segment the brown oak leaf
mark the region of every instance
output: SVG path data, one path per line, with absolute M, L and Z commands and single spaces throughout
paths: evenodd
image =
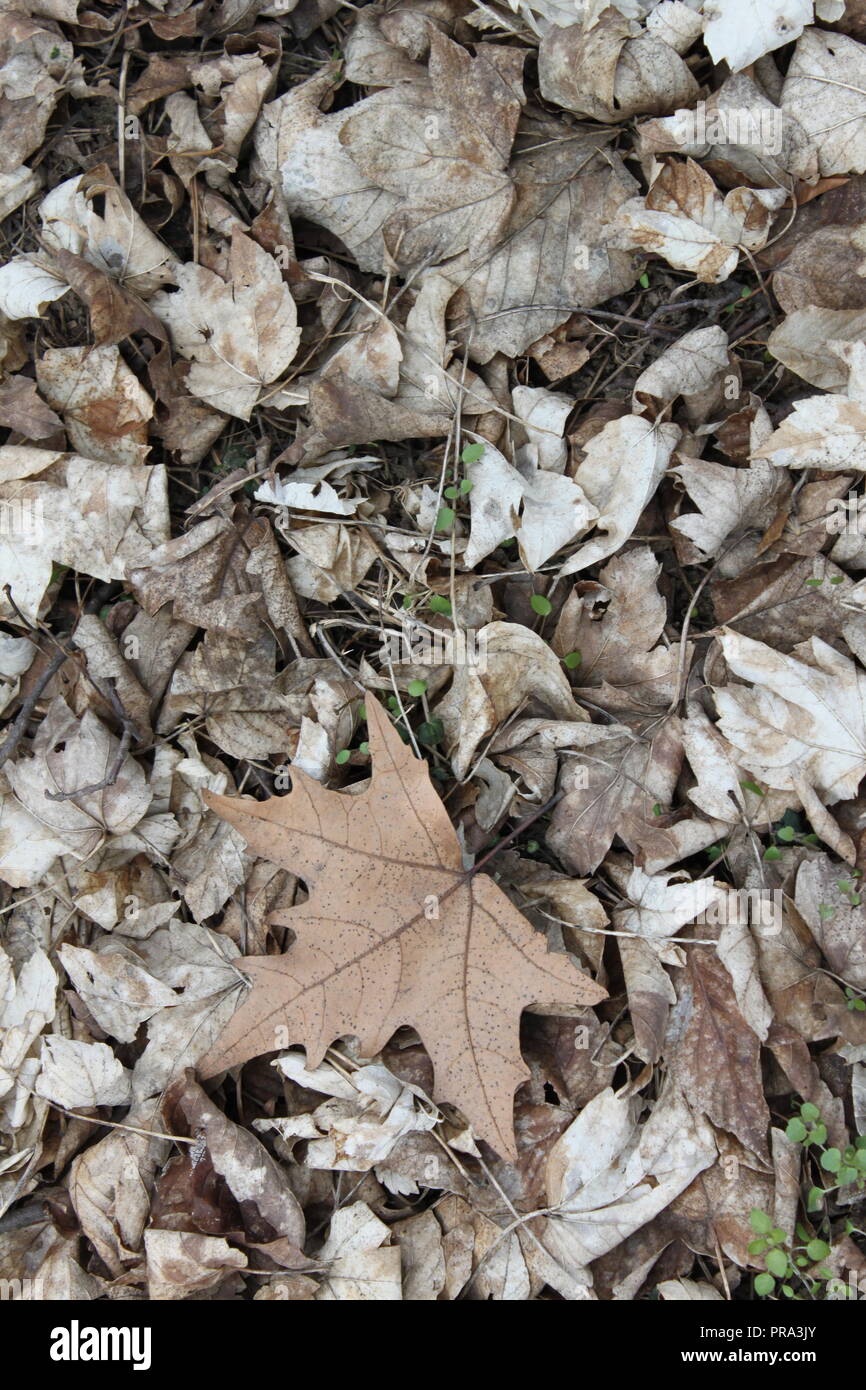
M 297 938 L 285 955 L 248 957 L 239 963 L 253 985 L 220 1038 L 199 1065 L 206 1077 L 279 1047 L 283 1038 L 305 1046 L 308 1066 L 317 1067 L 332 1040 L 348 1034 L 358 1035 L 364 1055 L 374 1056 L 400 1026 L 411 1025 L 419 1032 L 434 1062 L 435 1095 L 460 1107 L 478 1134 L 505 1156 L 516 1156 L 512 1118 L 514 1090 L 530 1075 L 519 1054 L 520 1011 L 534 1002 L 598 1003 L 606 992 L 562 955 L 549 953 L 545 943 L 489 876 L 465 871 L 457 835 L 421 761 L 405 746 L 380 705 L 368 694 L 366 703 L 373 771 L 369 786 L 356 796 L 328 790 L 296 770 L 290 794 L 260 802 L 205 793 L 209 805 L 242 834 L 255 852 L 304 879 L 311 894 L 306 904 L 273 915 L 273 923 L 291 927 Z

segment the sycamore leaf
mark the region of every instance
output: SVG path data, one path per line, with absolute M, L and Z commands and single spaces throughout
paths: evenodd
M 715 63 L 726 61 L 733 71 L 739 71 L 756 61 L 765 54 L 797 39 L 814 17 L 813 0 L 714 0 L 705 9 L 704 41 Z
M 452 748 L 452 766 L 457 777 L 466 776 L 481 742 L 529 698 L 540 701 L 562 720 L 589 720 L 573 698 L 566 674 L 550 648 L 538 634 L 517 623 L 493 622 L 480 629 L 476 639 L 484 645 L 485 663 L 457 665 L 450 689 L 434 708 L 434 716 L 442 721 L 447 744 Z
M 789 489 L 788 479 L 757 454 L 749 468 L 737 468 L 703 459 L 687 459 L 672 471 L 680 480 L 699 511 L 680 515 L 671 522 L 671 529 L 692 543 L 700 560 L 717 555 L 727 538 L 748 530 L 766 530 L 778 512 Z
M 717 1289 L 708 1283 L 681 1278 L 664 1281 L 657 1286 L 657 1291 L 662 1301 L 724 1301 L 723 1296 Z
M 547 844 L 571 871 L 584 876 L 595 871 L 617 835 L 633 853 L 667 837 L 667 831 L 658 829 L 654 805 L 667 806 L 671 802 L 682 762 L 681 731 L 678 720 L 654 721 L 642 737 L 625 725 L 587 725 L 581 734 L 574 736 L 574 747 L 580 750 L 565 761 L 559 784 L 564 796 L 553 812 L 546 838 Z
M 576 470 L 574 480 L 590 504 L 598 510 L 597 534 L 584 543 L 563 565 L 559 573 L 563 576 L 585 569 L 617 551 L 632 534 L 642 511 L 656 491 L 680 436 L 679 427 L 671 423 L 652 424 L 640 416 L 630 415 L 610 421 L 587 445 L 585 457 Z
M 157 1229 L 149 1229 L 144 1234 L 145 1253 L 147 1258 L 148 1296 L 153 1301 L 181 1300 L 212 1289 L 221 1283 L 230 1272 L 246 1268 L 248 1261 L 245 1253 L 232 1247 L 223 1237 L 204 1235 L 192 1232 Z
M 782 109 L 797 120 L 817 148 L 820 175 L 863 173 L 866 165 L 866 61 L 862 43 L 843 35 L 810 28 L 800 38 L 788 68 L 781 100 Z
M 147 425 L 153 414 L 153 402 L 121 355 L 116 345 L 48 349 L 36 364 L 37 376 L 41 392 L 48 404 L 61 413 L 71 447 L 83 456 L 113 464 L 139 464 L 145 462 L 148 454 Z
M 459 843 L 425 766 L 404 746 L 377 701 L 366 698 L 373 766 L 372 781 L 362 793 L 350 797 L 327 790 L 296 770 L 291 794 L 263 802 L 205 794 L 209 805 L 244 835 L 251 849 L 306 880 L 310 901 L 272 919 L 296 932 L 296 941 L 284 956 L 248 957 L 241 963 L 253 986 L 222 1036 L 199 1066 L 206 1077 L 259 1054 L 279 1049 L 281 1037 L 306 1046 L 308 1065 L 316 1068 L 334 1038 L 357 1033 L 364 1055 L 374 1056 L 402 1024 L 416 1027 L 434 1061 L 436 1095 L 460 1106 L 475 1129 L 505 1155 L 515 1154 L 511 1109 L 514 1090 L 528 1074 L 519 1057 L 519 1014 L 529 1003 L 565 999 L 586 1005 L 600 1001 L 605 992 L 563 957 L 548 953 L 544 943 L 488 876 L 465 873 Z
M 679 397 L 683 397 L 690 423 L 699 424 L 716 417 L 723 395 L 723 376 L 729 369 L 728 335 L 719 326 L 713 325 L 689 332 L 670 346 L 641 373 L 633 388 L 633 407 L 636 413 L 648 414 L 652 419 L 658 418 L 661 410 Z
M 347 117 L 343 110 L 323 115 L 318 104 L 330 96 L 336 80 L 332 69 L 325 69 L 264 106 L 255 133 L 257 160 L 267 179 L 279 185 L 289 212 L 311 220 L 342 240 L 362 270 L 382 270 L 384 263 L 383 224 L 400 203 L 399 197 L 377 186 L 359 169 L 340 141 L 340 131 Z M 353 106 L 353 117 L 365 111 L 372 97 Z
M 300 342 L 295 304 L 275 260 L 252 240 L 237 230 L 233 231 L 230 258 L 231 279 L 229 284 L 205 267 L 189 263 L 178 267 L 175 274 L 181 289 L 173 294 L 164 291 L 154 297 L 153 309 L 168 327 L 178 351 L 192 362 L 187 381 L 190 391 L 213 407 L 247 420 L 264 386 L 274 383 L 292 360 Z
M 866 717 L 864 711 L 866 676 L 858 664 L 816 637 L 798 647 L 796 658 L 729 630 L 719 639 L 728 665 L 736 677 L 753 683 L 751 689 L 734 683 L 715 692 L 720 730 L 761 785 L 801 793 L 806 786 L 813 786 L 826 803 L 832 803 L 855 796 L 863 774 L 866 745 Z
M 851 888 L 844 891 L 845 877 L 827 856 L 823 855 L 815 861 L 802 863 L 797 876 L 795 895 L 796 907 L 807 924 L 816 942 L 838 978 L 859 990 L 866 988 L 866 912 Z
M 649 547 L 639 547 L 615 556 L 599 574 L 599 582 L 579 581 L 563 606 L 553 641 L 553 649 L 562 659 L 577 651 L 581 658 L 575 673 L 579 681 L 579 698 L 585 696 L 612 712 L 669 706 L 676 693 L 682 651 L 680 645 L 659 642 L 666 622 L 667 605 L 657 589 L 660 567 Z
M 535 467 L 528 460 L 522 468 L 513 467 L 493 444 L 484 443 L 482 457 L 468 468 L 467 475 L 472 483 L 470 536 L 463 559 L 467 566 L 474 566 L 506 538 L 516 535 L 521 559 L 528 570 L 536 571 L 558 550 L 591 527 L 599 512 L 586 500 L 579 486 L 569 478 L 544 468 Z
M 69 287 L 63 280 L 40 265 L 31 256 L 14 256 L 0 268 L 0 310 L 9 320 L 40 316 L 50 303 L 66 294 Z
M 723 892 L 712 880 L 680 881 L 684 875 L 668 873 L 650 876 L 637 866 L 628 874 L 619 873 L 615 879 L 626 895 L 626 905 L 615 914 L 619 929 L 634 933 L 648 940 L 660 942 L 675 934 L 688 923 L 692 922 L 714 902 L 723 897 Z
M 34 381 L 22 375 L 9 375 L 0 387 L 0 421 L 5 428 L 15 430 L 30 439 L 41 440 L 50 436 L 63 427 L 63 422 L 40 397 Z
M 776 468 L 819 468 L 825 470 L 866 470 L 866 405 L 845 395 L 830 394 L 825 396 L 815 396 L 796 402 L 793 411 L 774 432 L 763 448 L 755 453 L 755 459 L 767 459 Z
M 35 617 L 52 577 L 52 560 L 103 580 L 125 578 L 128 566 L 145 564 L 155 547 L 167 539 L 169 527 L 166 469 L 162 466 L 111 464 L 72 453 L 21 446 L 0 447 L 0 505 L 5 519 L 0 534 L 0 570 L 19 608 L 29 617 Z M 4 595 L 0 607 L 5 616 L 13 610 Z
M 130 1090 L 130 1075 L 107 1045 L 98 1042 L 90 1043 L 68 1039 L 57 1033 L 43 1038 L 41 1060 L 42 1070 L 36 1082 L 36 1093 L 64 1107 L 75 1109 L 129 1104 Z
M 593 26 L 575 23 L 567 28 L 552 27 L 542 39 L 539 55 L 539 82 L 544 98 L 577 114 L 612 123 L 637 114 L 665 114 L 679 106 L 690 105 L 699 92 L 694 76 L 676 50 L 660 37 L 639 30 L 615 10 L 608 7 Z
M 385 244 L 400 265 L 443 260 L 470 248 L 477 254 L 492 249 L 511 211 L 515 193 L 506 168 L 524 97 L 521 82 L 524 51 L 485 44 L 477 45 L 475 58 L 431 25 L 428 75 L 379 91 L 355 108 L 340 130 L 340 143 L 369 181 L 402 200 L 384 226 Z
M 132 1042 L 141 1024 L 162 1009 L 176 1005 L 180 1000 L 171 988 L 155 978 L 128 956 L 117 951 L 99 953 L 65 944 L 58 951 L 62 964 L 76 991 L 97 1023 L 106 1033 L 122 1042 Z
M 362 1200 L 335 1212 L 330 1224 L 329 1236 L 320 1253 L 321 1260 L 327 1267 L 327 1277 L 316 1294 L 317 1301 L 397 1301 L 401 1298 L 400 1279 L 400 1249 L 383 1243 L 389 1239 L 389 1227 L 379 1220 Z
M 829 392 L 844 392 L 849 379 L 849 369 L 835 349 L 840 341 L 864 341 L 866 337 L 866 309 L 856 308 L 835 310 L 810 305 L 791 312 L 772 332 L 767 343 L 768 350 L 782 364 L 811 384 Z
M 446 264 L 444 272 L 455 289 L 463 290 L 472 310 L 472 358 L 485 363 L 499 350 L 512 357 L 568 319 L 575 305 L 595 306 L 631 288 L 640 272 L 632 255 L 607 246 L 608 230 L 621 205 L 638 192 L 638 185 L 616 153 L 604 148 L 605 133 L 574 133 L 566 143 L 555 137 L 556 126 L 541 122 L 523 137 L 524 145 L 510 165 L 516 197 L 504 240 L 492 254 L 476 259 L 467 253 Z
M 784 189 L 733 188 L 723 198 L 709 174 L 691 158 L 684 163 L 664 162 L 644 198 L 633 198 L 621 206 L 613 231 L 611 245 L 657 253 L 665 258 L 672 267 L 690 271 L 703 283 L 721 283 L 735 271 L 741 249 L 752 251 L 762 248 L 766 243 L 774 213 L 784 201 Z
M 667 1082 L 649 1118 L 642 1125 L 638 1123 L 639 1107 L 633 1099 L 606 1088 L 589 1102 L 547 1154 L 544 1171 L 550 1218 L 545 1224 L 542 1237 L 545 1247 L 570 1269 L 588 1264 L 619 1245 L 660 1213 L 715 1159 L 716 1145 L 711 1127 L 671 1082 Z
M 174 258 L 165 245 L 152 233 L 127 196 L 117 185 L 108 167 L 103 164 L 80 176 L 63 181 L 49 192 L 40 206 L 44 243 L 50 252 L 69 252 L 109 275 L 143 298 L 147 298 L 164 283 L 171 280 Z

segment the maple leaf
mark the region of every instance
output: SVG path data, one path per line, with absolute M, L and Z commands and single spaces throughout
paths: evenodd
M 303 878 L 311 892 L 307 903 L 271 917 L 275 924 L 292 927 L 297 939 L 284 956 L 247 957 L 240 964 L 253 986 L 218 1040 L 199 1065 L 204 1077 L 278 1048 L 281 1035 L 306 1047 L 308 1067 L 318 1067 L 330 1042 L 348 1033 L 358 1035 L 364 1055 L 374 1057 L 401 1025 L 415 1027 L 434 1061 L 436 1095 L 461 1107 L 474 1129 L 503 1155 L 516 1155 L 511 1108 L 515 1088 L 529 1075 L 519 1053 L 519 1015 L 528 1004 L 564 1000 L 589 1006 L 606 997 L 604 990 L 562 956 L 547 952 L 546 944 L 488 876 L 464 871 L 460 844 L 424 765 L 402 742 L 379 703 L 366 696 L 373 773 L 368 789 L 352 797 L 326 789 L 296 769 L 290 794 L 260 802 L 205 793 L 209 805 L 243 835 L 253 851 Z

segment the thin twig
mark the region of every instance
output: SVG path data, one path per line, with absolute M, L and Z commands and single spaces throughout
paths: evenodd
M 53 801 L 61 802 L 100 791 L 114 784 L 129 751 L 134 737 L 138 737 L 138 732 L 133 720 L 127 714 L 114 688 L 111 677 L 106 684 L 109 702 L 123 725 L 123 729 L 117 751 L 107 775 L 98 782 L 68 791 L 56 792 L 45 791 L 45 797 Z M 106 698 L 100 687 L 96 686 L 97 690 Z
M 61 649 L 55 655 L 24 701 L 10 729 L 9 733 L 0 748 L 0 768 L 15 751 L 25 731 L 30 716 L 49 682 L 68 658 L 68 654 Z
M 564 793 L 561 789 L 547 802 L 537 810 L 518 824 L 512 831 L 495 845 L 475 864 L 470 872 L 470 877 L 477 873 L 497 854 L 526 829 L 554 806 L 563 797 Z

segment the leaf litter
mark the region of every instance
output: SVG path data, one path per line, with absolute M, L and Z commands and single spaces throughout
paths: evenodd
M 864 1265 L 866 998 L 864 665 L 866 661 L 866 30 L 861 5 L 840 0 L 523 0 L 213 4 L 141 0 L 118 15 L 69 0 L 0 2 L 0 428 L 0 1278 L 38 1278 L 44 1297 L 135 1300 L 530 1301 L 837 1299 Z

